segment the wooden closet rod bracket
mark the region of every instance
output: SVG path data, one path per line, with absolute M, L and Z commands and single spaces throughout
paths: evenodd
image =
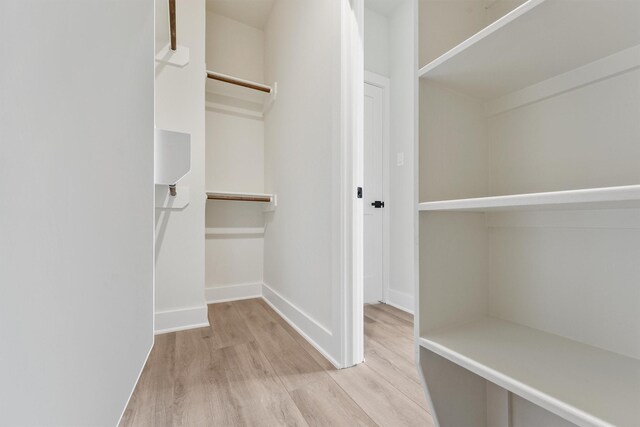
M 272 87 L 262 84 L 242 79 L 219 73 L 207 70 L 206 74 L 208 78 L 244 87 L 251 89 L 268 93 L 272 93 Z
M 170 32 L 170 47 L 172 51 L 176 51 L 177 47 L 176 32 L 176 0 L 169 0 L 169 10 Z

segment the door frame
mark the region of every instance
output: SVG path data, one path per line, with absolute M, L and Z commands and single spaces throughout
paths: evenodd
M 382 232 L 383 248 L 383 302 L 387 303 L 389 299 L 389 283 L 390 277 L 389 273 L 390 259 L 390 216 L 387 209 L 390 201 L 390 150 L 390 79 L 376 73 L 364 70 L 364 84 L 368 84 L 382 89 L 383 95 L 383 123 L 382 154 L 383 194 L 383 198 L 385 202 L 385 207 L 382 211 L 383 217 L 383 228 Z
M 339 307 L 336 322 L 340 352 L 339 368 L 346 368 L 364 362 L 363 261 L 363 199 L 357 197 L 357 188 L 363 186 L 363 161 L 364 61 L 364 0 L 340 0 L 341 29 L 340 46 L 341 51 L 340 112 L 339 116 L 340 128 L 340 180 L 341 184 L 339 229 L 340 249 L 335 260 L 339 277 L 335 302 Z

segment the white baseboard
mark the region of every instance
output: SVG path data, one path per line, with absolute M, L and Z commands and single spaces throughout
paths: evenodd
M 334 357 L 329 354 L 327 350 L 334 346 L 334 338 L 332 333 L 304 312 L 280 295 L 266 284 L 263 284 L 262 291 L 262 297 L 269 306 L 278 314 L 294 329 L 328 360 L 337 368 L 342 368 Z
M 209 287 L 205 289 L 205 296 L 207 304 L 217 303 L 241 300 L 245 299 L 258 298 L 262 296 L 262 283 L 251 283 L 249 284 L 244 284 L 214 287 Z
M 208 317 L 208 310 L 206 305 L 202 306 L 158 312 L 155 313 L 155 335 L 161 334 L 209 326 Z
M 414 315 L 414 298 L 413 294 L 406 293 L 390 289 L 388 291 L 388 301 L 386 301 L 387 304 L 406 312 Z
M 328 353 L 335 345 L 334 337 L 331 332 L 303 311 L 294 305 L 264 283 L 251 284 L 235 285 L 211 288 L 206 288 L 206 299 L 208 304 L 262 297 L 271 308 L 337 368 L 341 367 L 334 357 Z M 206 306 L 155 312 L 155 335 L 209 326 Z

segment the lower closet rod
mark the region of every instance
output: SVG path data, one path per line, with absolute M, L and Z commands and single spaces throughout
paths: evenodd
M 254 82 L 219 73 L 207 70 L 206 73 L 208 78 L 244 87 L 268 93 L 272 93 L 272 88 L 269 86 Z
M 226 194 L 214 193 L 207 193 L 207 200 L 218 200 L 235 201 L 258 202 L 269 203 L 273 200 L 270 196 L 250 195 Z

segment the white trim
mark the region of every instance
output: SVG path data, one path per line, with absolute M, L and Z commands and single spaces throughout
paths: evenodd
M 414 313 L 415 302 L 413 294 L 397 291 L 398 290 L 389 289 L 389 298 L 386 303 L 389 305 L 411 314 L 415 314 Z
M 363 44 L 364 0 L 340 1 L 341 35 L 340 56 L 341 60 L 340 103 L 340 212 L 338 241 L 340 246 L 334 257 L 335 272 L 334 301 L 337 313 L 333 321 L 336 334 L 335 344 L 339 347 L 339 367 L 349 367 L 364 361 L 363 269 L 363 216 L 363 200 L 356 198 L 356 188 L 362 186 L 363 180 L 362 160 L 363 142 L 363 106 L 364 55 Z
M 364 82 L 387 90 L 390 86 L 390 79 L 387 77 L 377 73 L 366 70 L 364 72 Z
M 203 306 L 177 309 L 159 312 L 155 312 L 155 335 L 198 328 L 209 326 L 208 317 L 208 310 L 206 305 Z
M 257 298 L 261 298 L 285 321 L 331 363 L 337 368 L 343 367 L 329 353 L 327 349 L 331 349 L 335 338 L 329 330 L 306 313 L 270 287 L 263 283 L 252 283 L 219 287 L 215 288 L 211 287 L 205 290 L 207 303 L 210 304 L 243 300 Z
M 262 285 L 262 297 L 267 304 L 283 319 L 317 350 L 331 363 L 337 368 L 343 367 L 325 350 L 330 347 L 334 338 L 332 333 L 326 328 L 315 320 L 310 316 L 283 297 L 266 284 Z
M 391 84 L 390 79 L 384 76 L 364 70 L 364 83 L 380 88 L 383 92 L 383 148 L 382 152 L 383 176 L 383 198 L 387 203 L 387 207 L 392 201 L 390 190 L 390 123 L 390 88 Z M 383 302 L 389 302 L 390 278 L 390 217 L 388 209 L 382 209 L 383 221 L 383 298 Z
M 209 287 L 205 288 L 205 297 L 207 304 L 211 304 L 249 299 L 262 297 L 262 283 L 248 283 L 249 284 L 226 285 L 228 286 Z

